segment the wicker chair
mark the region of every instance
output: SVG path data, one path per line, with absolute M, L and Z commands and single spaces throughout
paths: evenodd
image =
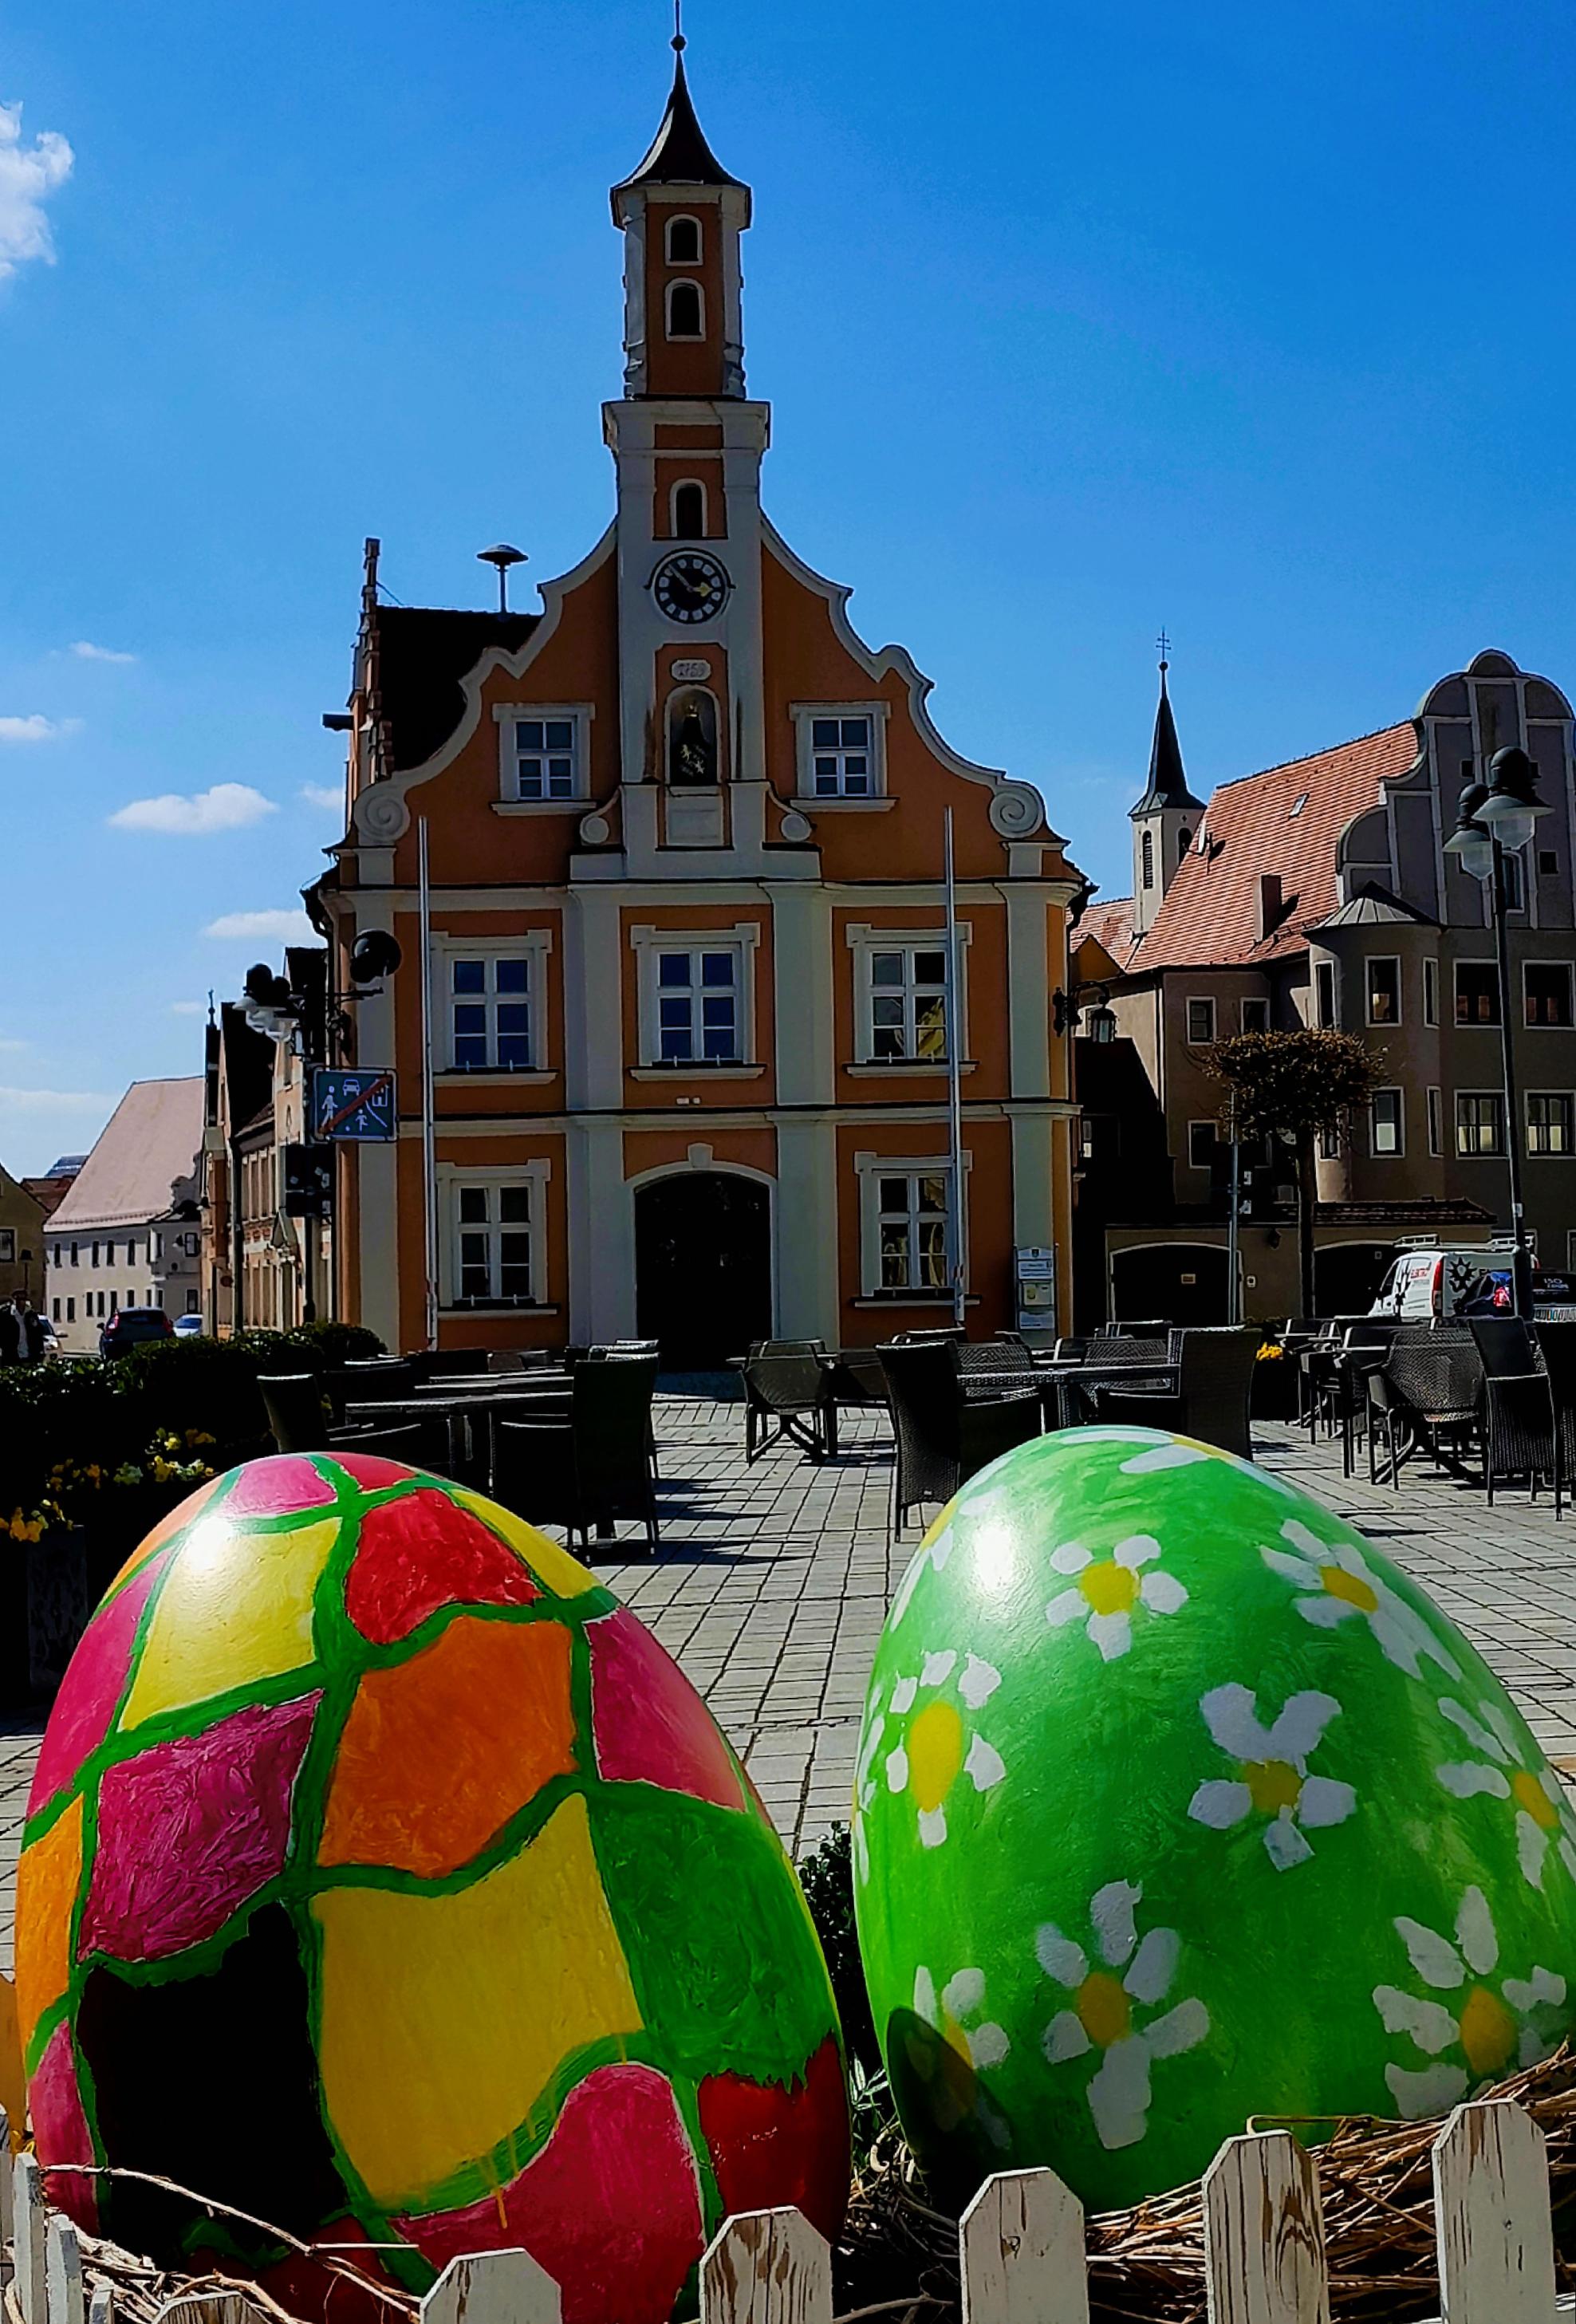
M 946 1503 L 967 1479 L 1005 1452 L 1042 1433 L 1038 1394 L 968 1401 L 963 1393 L 955 1345 L 946 1342 L 926 1344 L 889 1344 L 878 1350 L 884 1370 L 896 1442 L 891 1499 L 892 1537 L 900 1538 L 910 1509 L 926 1503 Z
M 441 1421 L 435 1419 L 362 1429 L 334 1431 L 327 1449 L 337 1459 L 346 1454 L 362 1454 L 392 1460 L 442 1476 L 452 1476 L 454 1468 L 451 1434 Z
M 1542 1364 L 1549 1379 L 1560 1450 L 1562 1484 L 1576 1478 L 1576 1321 L 1541 1323 L 1536 1330 Z
M 328 1449 L 331 1431 L 330 1410 L 319 1374 L 263 1376 L 258 1382 L 269 1429 L 281 1453 L 309 1452 Z
M 1488 1377 L 1527 1376 L 1542 1368 L 1537 1343 L 1530 1326 L 1521 1317 L 1470 1317 L 1470 1330 Z
M 569 1415 L 517 1417 L 519 1406 L 490 1412 L 493 1495 L 536 1522 L 560 1525 L 589 1546 L 591 1528 L 609 1529 L 620 1516 L 642 1520 L 652 1554 L 660 1546 L 650 1453 L 651 1409 L 659 1360 L 654 1353 L 641 1359 L 582 1362 L 574 1369 Z
M 1032 1357 L 1020 1340 L 998 1339 L 989 1342 L 963 1342 L 957 1346 L 958 1367 L 965 1399 L 972 1402 L 1019 1392 L 1016 1386 L 1003 1388 L 1000 1376 L 1005 1372 L 1021 1376 L 1025 1388 L 1033 1386 L 1035 1370 Z
M 1425 1449 L 1437 1466 L 1452 1466 L 1470 1451 L 1478 1434 L 1483 1405 L 1484 1370 L 1470 1333 L 1437 1333 L 1423 1329 L 1395 1336 L 1382 1367 L 1396 1412 L 1405 1423 L 1415 1443 Z
M 828 1376 L 813 1347 L 807 1343 L 767 1343 L 746 1360 L 742 1371 L 745 1402 L 746 1465 L 786 1440 L 797 1444 L 818 1461 L 827 1456 Z
M 1563 1462 L 1552 1386 L 1546 1371 L 1521 1375 L 1488 1375 L 1484 1383 L 1484 1476 L 1488 1507 L 1493 1507 L 1496 1482 L 1525 1477 L 1532 1499 L 1535 1500 L 1541 1479 L 1553 1484 L 1556 1519 L 1562 1515 Z
M 1175 1391 L 1133 1391 L 1098 1385 L 1093 1394 L 1098 1419 L 1180 1431 L 1246 1459 L 1252 1459 L 1249 1418 L 1254 1368 L 1263 1334 L 1258 1324 L 1221 1329 L 1184 1330 L 1172 1335 L 1179 1381 Z

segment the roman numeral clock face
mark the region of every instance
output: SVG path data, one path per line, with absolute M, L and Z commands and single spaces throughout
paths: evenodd
M 723 610 L 731 588 L 729 575 L 716 558 L 699 551 L 684 551 L 667 558 L 658 567 L 651 583 L 655 603 L 665 616 L 676 623 L 693 625 L 715 618 Z

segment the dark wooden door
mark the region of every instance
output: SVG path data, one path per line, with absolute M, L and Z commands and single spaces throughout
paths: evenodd
M 698 1170 L 655 1181 L 636 1193 L 637 1314 L 640 1336 L 659 1341 L 662 1365 L 668 1370 L 712 1370 L 746 1351 L 751 1341 L 770 1337 L 772 1328 L 770 1199 L 765 1184 L 727 1173 Z
M 1214 1246 L 1168 1245 L 1128 1249 L 1114 1253 L 1111 1261 L 1112 1320 L 1164 1318 L 1179 1327 L 1222 1324 L 1227 1321 L 1227 1262 L 1225 1250 Z

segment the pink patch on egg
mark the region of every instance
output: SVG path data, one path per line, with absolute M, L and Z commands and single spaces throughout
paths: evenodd
M 129 1962 L 164 1959 L 214 1934 L 240 1905 L 282 1869 L 290 1839 L 293 1789 L 320 1696 L 317 1692 L 278 1706 L 248 1706 L 197 1735 L 167 1740 L 106 1770 L 100 1784 L 97 1852 L 79 1929 L 78 1956 L 98 1951 Z
M 93 2165 L 97 2160 L 80 2098 L 69 2025 L 61 2023 L 50 2038 L 29 2082 L 28 2096 L 38 2155 L 44 2165 L 67 2163 Z M 88 2232 L 97 2232 L 97 2181 L 76 2172 L 51 2172 L 46 2166 L 43 2185 L 47 2200 L 65 2212 Z
M 297 1454 L 267 1457 L 246 1464 L 225 1498 L 222 1507 L 223 1516 L 283 1516 L 333 1504 L 336 1495 L 332 1485 L 308 1459 Z
M 456 2255 L 487 2249 L 523 2247 L 561 2287 L 563 2324 L 667 2324 L 686 2277 L 704 2250 L 700 2199 L 694 2161 L 670 2086 L 655 2069 L 628 2062 L 595 2070 L 570 2092 L 545 2146 L 500 2194 L 456 2211 L 394 2222 L 437 2269 Z
M 387 1646 L 407 1637 L 431 1615 L 448 1604 L 527 1605 L 541 1594 L 520 1558 L 484 1526 L 440 1491 L 428 1488 L 372 1508 L 362 1519 L 357 1551 L 346 1582 L 346 1610 L 354 1626 L 372 1643 Z
M 625 1608 L 585 1625 L 592 1662 L 593 1729 L 598 1767 L 609 1782 L 641 1781 L 737 1810 L 745 1803 L 738 1773 L 721 1733 L 695 1689 L 650 1631 Z
M 138 1623 L 154 1583 L 168 1561 L 168 1552 L 154 1556 L 97 1611 L 74 1652 L 51 1711 L 30 1791 L 27 1812 L 32 1816 L 73 1780 L 84 1762 L 106 1737 L 128 1677 Z

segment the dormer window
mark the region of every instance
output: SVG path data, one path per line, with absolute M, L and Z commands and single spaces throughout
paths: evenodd
M 679 540 L 697 540 L 705 538 L 707 527 L 706 493 L 705 485 L 701 482 L 687 480 L 673 486 L 670 503 L 671 522 L 673 537 Z
M 702 228 L 699 219 L 691 216 L 680 216 L 670 218 L 666 224 L 665 250 L 667 262 L 671 264 L 697 265 L 702 260 Z
M 699 340 L 704 338 L 704 300 L 701 286 L 693 281 L 680 280 L 669 284 L 667 293 L 667 336 L 669 340 Z

